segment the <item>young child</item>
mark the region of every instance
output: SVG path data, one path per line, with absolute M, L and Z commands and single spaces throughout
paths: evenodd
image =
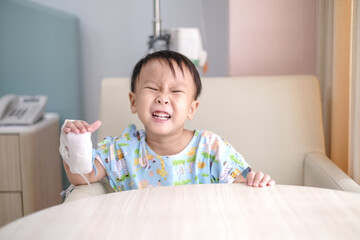
M 108 137 L 98 144 L 98 148 L 93 150 L 92 162 L 94 167 L 86 176 L 91 183 L 107 177 L 114 191 L 120 191 L 160 185 L 164 186 L 190 184 L 215 183 L 237 183 L 246 182 L 249 186 L 260 187 L 276 184 L 269 175 L 265 175 L 261 172 L 254 173 L 240 154 L 235 151 L 233 147 L 219 136 L 209 131 L 184 129 L 184 124 L 187 119 L 192 120 L 199 105 L 198 97 L 201 91 L 201 80 L 196 68 L 190 60 L 181 54 L 170 51 L 160 51 L 148 55 L 137 63 L 133 71 L 131 82 L 131 90 L 129 94 L 131 111 L 137 114 L 144 126 L 145 130 L 137 130 L 135 125 L 129 125 L 120 137 Z M 94 132 L 101 126 L 101 122 L 97 121 L 90 125 L 83 121 L 67 121 L 64 125 L 61 135 L 70 133 L 81 134 Z M 78 174 L 71 172 L 68 164 L 64 162 L 65 171 L 71 183 L 75 185 L 86 184 L 85 180 Z M 66 146 L 67 150 L 71 152 L 71 146 Z

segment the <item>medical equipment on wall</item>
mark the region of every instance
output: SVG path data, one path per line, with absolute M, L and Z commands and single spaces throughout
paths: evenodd
M 200 32 L 198 28 L 176 28 L 161 30 L 160 9 L 160 0 L 154 0 L 154 7 L 153 34 L 148 42 L 149 48 L 149 53 L 155 52 L 161 50 L 170 50 L 178 52 L 186 56 L 197 66 L 202 68 L 205 73 L 207 70 L 207 52 L 203 49 Z

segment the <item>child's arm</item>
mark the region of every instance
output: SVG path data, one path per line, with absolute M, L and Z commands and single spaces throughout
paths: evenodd
M 69 180 L 72 184 L 77 185 L 86 184 L 85 179 L 81 175 L 76 172 L 80 171 L 91 183 L 96 182 L 106 176 L 105 169 L 99 161 L 95 160 L 94 163 L 97 170 L 97 174 L 95 174 L 95 170 L 90 166 L 92 160 L 91 152 L 92 146 L 90 138 L 90 134 L 81 136 L 76 134 L 82 134 L 91 133 L 97 130 L 101 126 L 101 122 L 97 121 L 90 125 L 83 121 L 66 121 L 65 125 L 62 128 L 61 139 L 63 140 L 62 145 L 65 145 L 65 150 L 61 151 L 64 160 L 63 162 L 65 171 Z M 77 135 L 67 136 L 70 132 Z M 70 168 L 68 164 L 70 164 Z
M 234 182 L 235 183 L 242 183 L 246 182 L 248 186 L 258 187 L 271 186 L 275 184 L 275 181 L 268 175 L 267 174 L 265 175 L 261 172 L 256 172 L 250 171 L 252 172 L 249 172 L 246 178 L 246 179 L 240 174 L 237 176 Z
M 106 176 L 106 172 L 104 167 L 96 160 L 94 161 L 97 170 L 97 174 L 95 176 L 95 170 L 93 169 L 90 173 L 86 174 L 83 174 L 88 180 L 91 183 L 97 182 Z M 81 175 L 74 173 L 71 172 L 69 167 L 67 163 L 64 160 L 63 162 L 64 168 L 67 176 L 71 184 L 76 185 L 82 185 L 87 184 L 86 182 Z

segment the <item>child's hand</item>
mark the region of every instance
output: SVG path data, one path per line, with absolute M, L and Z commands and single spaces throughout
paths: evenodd
M 246 178 L 247 184 L 249 186 L 258 187 L 271 186 L 275 184 L 275 181 L 271 179 L 272 178 L 268 175 L 265 175 L 261 172 L 249 172 Z
M 63 129 L 64 133 L 67 133 L 72 132 L 76 134 L 81 133 L 91 132 L 91 133 L 97 130 L 101 125 L 101 121 L 98 120 L 93 123 L 89 125 L 88 123 L 84 121 L 77 120 L 75 121 L 68 121 L 64 127 Z

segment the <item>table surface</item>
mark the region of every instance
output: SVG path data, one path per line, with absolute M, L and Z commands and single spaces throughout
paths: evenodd
M 280 185 L 263 188 L 254 188 L 239 184 L 210 184 L 208 185 L 194 185 L 170 187 L 161 187 L 107 194 L 75 201 L 49 208 L 25 217 L 7 225 L 0 229 L 0 239 L 108 239 L 112 238 L 137 239 L 248 239 L 266 238 L 287 239 L 291 238 L 312 239 L 360 239 L 360 194 L 308 187 Z

